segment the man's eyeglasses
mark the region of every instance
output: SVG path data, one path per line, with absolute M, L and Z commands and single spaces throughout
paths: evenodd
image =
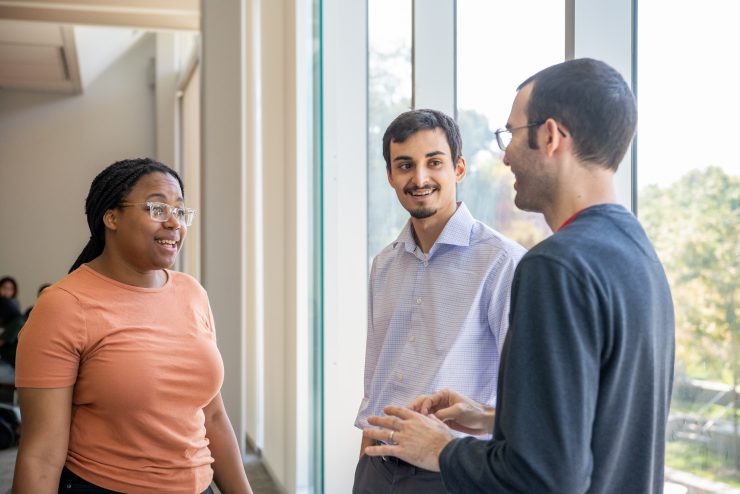
M 534 122 L 523 126 L 512 128 L 503 128 L 499 129 L 494 132 L 496 139 L 498 145 L 501 150 L 505 152 L 512 139 L 512 132 L 516 130 L 524 129 L 528 128 L 537 127 L 544 124 L 546 120 Z M 563 138 L 567 137 L 566 133 L 558 126 L 558 131 Z
M 196 210 L 189 208 L 181 208 L 173 207 L 167 204 L 159 202 L 153 202 L 122 203 L 119 207 L 124 207 L 142 205 L 146 205 L 152 220 L 159 222 L 166 222 L 172 215 L 181 224 L 185 226 L 189 226 L 192 224 L 196 211 Z
M 537 127 L 545 123 L 544 120 L 527 124 L 523 126 L 511 128 L 503 128 L 499 129 L 494 132 L 496 139 L 498 145 L 501 151 L 505 151 L 512 139 L 512 132 L 516 130 L 524 129 L 533 127 Z

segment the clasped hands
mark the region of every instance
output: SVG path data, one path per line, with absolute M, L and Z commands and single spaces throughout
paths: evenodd
M 369 423 L 378 428 L 367 428 L 362 432 L 365 437 L 389 443 L 369 447 L 364 450 L 370 456 L 394 456 L 422 468 L 433 471 L 439 471 L 439 455 L 444 448 L 454 437 L 450 429 L 473 435 L 487 434 L 492 432 L 495 413 L 495 409 L 491 406 L 480 404 L 461 394 L 449 389 L 445 389 L 436 393 L 417 397 L 407 408 L 394 406 L 384 407 L 384 417 L 373 416 L 368 419 Z

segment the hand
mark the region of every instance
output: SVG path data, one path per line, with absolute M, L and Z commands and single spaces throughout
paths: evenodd
M 388 406 L 384 410 L 387 416 L 383 417 L 372 416 L 367 420 L 371 424 L 382 428 L 365 428 L 363 432 L 364 437 L 392 443 L 388 444 L 372 446 L 365 449 L 365 453 L 371 456 L 395 456 L 418 467 L 433 471 L 439 471 L 439 456 L 442 450 L 453 438 L 449 428 L 441 421 L 434 416 L 425 416 L 403 407 Z
M 478 435 L 488 434 L 492 432 L 495 416 L 495 408 L 487 405 L 481 404 L 453 390 L 446 389 L 430 395 L 422 395 L 418 397 L 409 405 L 410 409 L 425 415 L 433 414 L 437 418 L 447 424 L 450 428 L 467 434 Z

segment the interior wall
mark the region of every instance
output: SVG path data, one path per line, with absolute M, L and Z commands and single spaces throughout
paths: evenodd
M 182 95 L 180 99 L 180 114 L 181 120 L 180 139 L 181 171 L 185 186 L 185 191 L 186 204 L 196 210 L 196 220 L 189 228 L 181 256 L 183 261 L 183 270 L 197 279 L 201 279 L 201 224 L 202 220 L 201 201 L 201 178 L 202 174 L 200 137 L 201 133 L 200 121 L 201 117 L 200 106 L 200 68 L 196 67 L 187 84 L 182 89 Z
M 93 178 L 108 164 L 124 158 L 153 156 L 155 151 L 155 96 L 150 81 L 152 58 L 156 50 L 153 35 L 145 35 L 86 86 L 84 93 L 74 96 L 25 91 L 0 90 L 0 222 L 2 242 L 0 248 L 0 275 L 9 274 L 18 279 L 22 308 L 34 303 L 38 286 L 43 283 L 56 281 L 65 275 L 89 237 L 84 211 L 84 201 Z

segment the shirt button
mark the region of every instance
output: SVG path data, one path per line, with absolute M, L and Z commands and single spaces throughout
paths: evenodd
M 399 382 L 403 382 L 403 374 L 399 372 L 396 375 L 396 377 Z
M 409 342 L 414 342 L 416 339 L 415 335 L 410 335 L 408 339 Z
M 423 264 L 426 268 L 428 265 L 428 261 L 424 261 Z
M 416 304 L 419 305 L 423 304 L 422 303 L 422 298 L 417 298 L 416 300 Z

